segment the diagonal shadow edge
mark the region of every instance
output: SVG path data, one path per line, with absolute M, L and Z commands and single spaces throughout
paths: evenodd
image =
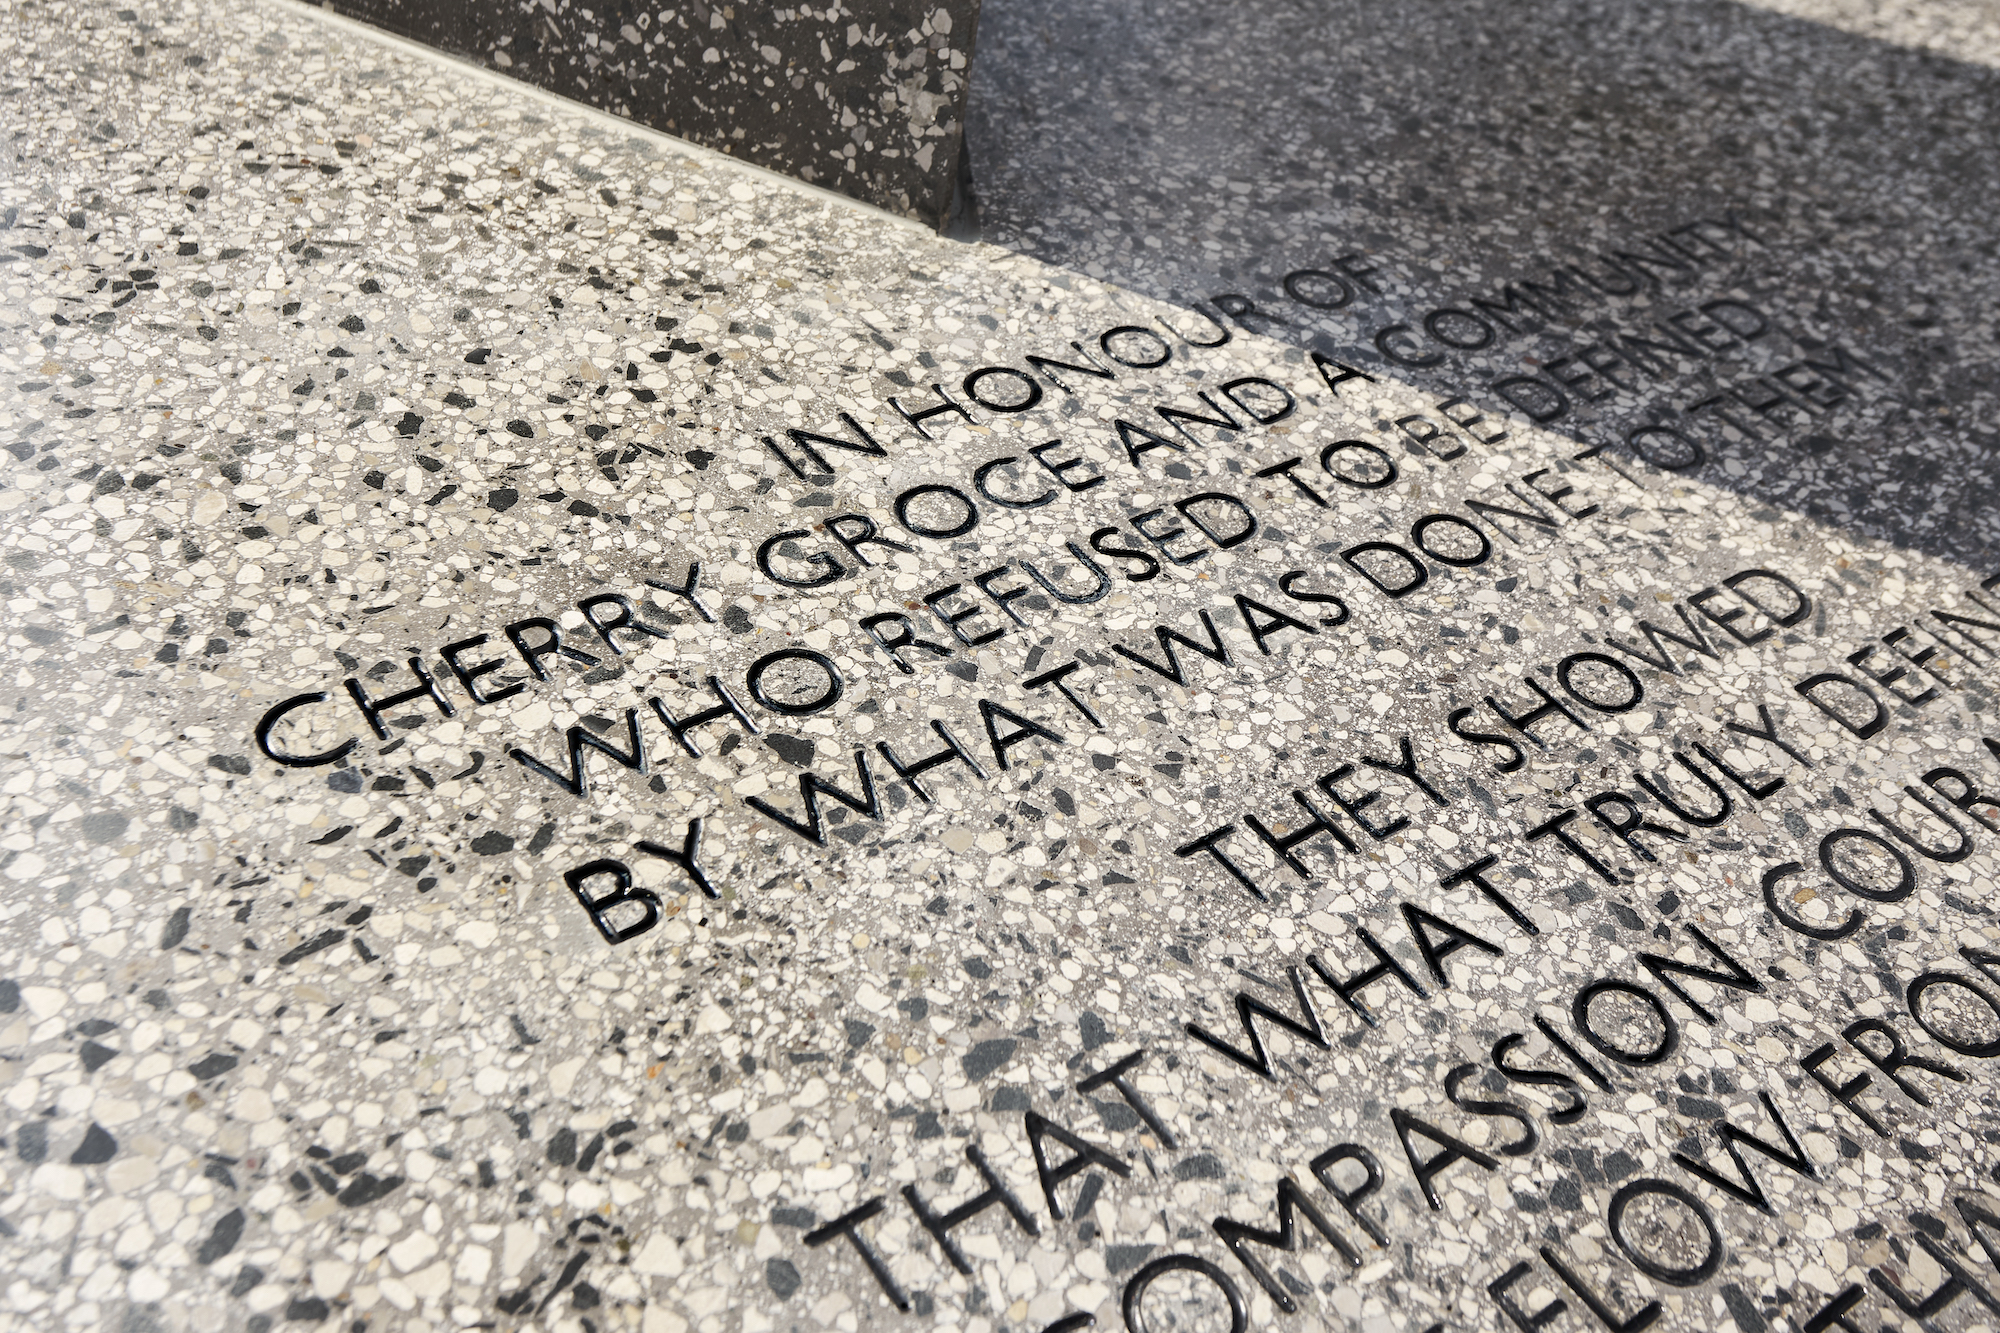
M 1558 266 L 1713 216 L 1749 217 L 1766 245 L 1695 273 L 1640 269 L 1644 299 L 1779 297 L 1770 307 L 1787 332 L 1826 342 L 1829 330 L 1869 326 L 1871 352 L 1901 384 L 1849 440 L 1818 422 L 1741 433 L 1710 415 L 1694 475 L 1905 546 L 1983 564 L 2000 555 L 2000 490 L 1990 458 L 1996 440 L 1977 410 L 1999 388 L 1969 347 L 1948 366 L 1935 339 L 1885 316 L 1891 296 L 1870 312 L 1828 285 L 1827 209 L 1714 176 L 1706 161 L 1701 179 L 1671 195 L 1654 183 L 1618 198 L 1609 218 L 1564 215 L 1537 230 L 1536 205 L 1502 217 L 1532 235 L 1526 245 L 1501 243 L 1486 217 L 1366 191 L 1356 177 L 1416 141 L 1394 129 L 1372 158 L 1330 166 L 1280 156 L 1261 178 L 1279 131 L 1326 130 L 1341 118 L 1288 87 L 1285 102 L 1236 117 L 1249 134 L 1231 161 L 1198 132 L 1123 133 L 1168 78 L 1135 83 L 1137 69 L 1160 43 L 1087 46 L 1077 63 L 1051 52 L 1049 8 L 1015 0 L 988 5 L 970 126 L 989 241 L 1171 303 L 1254 307 L 1285 321 L 1249 316 L 1247 327 L 1446 391 L 1467 391 L 1589 345 L 1611 312 L 1603 304 L 1529 309 L 1515 327 L 1497 326 L 1492 349 L 1424 346 L 1443 359 L 1427 366 L 1399 365 L 1374 344 L 1382 329 L 1421 323 L 1424 315 L 1501 297 Z M 1699 9 L 1747 42 L 1800 41 L 1829 64 L 1875 61 L 1878 83 L 1925 79 L 1977 107 L 1991 104 L 2000 120 L 2000 75 L 1923 51 L 1897 48 L 1793 18 L 1717 2 Z M 1379 291 L 1356 285 L 1337 311 L 1287 299 L 1285 276 L 1333 266 L 1345 254 L 1382 269 Z M 1087 68 L 1083 93 L 1070 98 L 1064 116 L 1091 100 L 1083 129 L 1048 142 L 1049 115 L 1033 121 L 1025 107 L 1053 81 Z M 1684 391 L 1691 378 L 1677 375 L 1624 399 L 1624 432 L 1706 395 Z M 1210 213 L 1243 194 L 1307 222 L 1279 239 L 1239 207 L 1218 239 Z M 1631 450 L 1604 437 L 1607 427 L 1572 414 L 1565 424 L 1581 447 Z M 1961 229 L 1991 192 L 1991 171 L 1972 173 L 1967 203 L 1944 220 Z M 1086 5 L 1066 14 L 1065 41 L 1102 17 Z M 1071 224 L 1096 211 L 1111 216 L 1082 235 Z M 1226 37 L 1207 31 L 1199 54 L 1214 56 Z M 1268 15 L 1292 11 L 1271 2 L 1234 12 Z M 1575 3 L 1540 12 L 1601 12 L 1609 7 Z M 1169 37 L 1196 41 L 1159 8 Z M 1227 35 L 1239 38 L 1255 26 L 1239 18 Z M 1447 122 L 1434 131 L 1447 140 L 1463 126 Z M 1026 54 L 1023 31 L 1044 24 Z

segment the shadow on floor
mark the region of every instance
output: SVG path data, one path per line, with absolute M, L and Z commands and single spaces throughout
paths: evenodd
M 1713 331 L 1700 305 L 1727 296 L 1756 308 L 1772 327 L 1732 347 L 1725 329 L 1694 351 L 1580 381 L 1553 428 L 1831 522 L 1989 572 L 2000 567 L 2000 299 L 1994 219 L 2000 199 L 2000 72 L 1721 0 L 1664 7 L 1596 0 L 1394 2 L 986 0 L 968 125 L 984 240 L 1157 298 L 1268 312 L 1239 322 L 1421 386 L 1495 400 L 1495 381 L 1577 375 L 1627 337 L 1666 341 L 1660 322 Z M 1869 366 L 1830 377 L 1787 367 L 1835 358 L 1834 347 Z M 1710 227 L 1659 238 L 1700 218 L 1737 220 L 1743 234 Z M 1553 403 L 1516 384 L 1517 401 Z

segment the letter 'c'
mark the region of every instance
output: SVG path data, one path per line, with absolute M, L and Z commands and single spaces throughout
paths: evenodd
M 1832 940 L 1844 938 L 1859 929 L 1865 918 L 1863 910 L 1851 909 L 1845 921 L 1840 926 L 1818 927 L 1804 921 L 1779 906 L 1778 887 L 1782 880 L 1805 871 L 1801 863 L 1794 861 L 1781 864 L 1768 869 L 1762 878 L 1762 887 L 1766 909 L 1781 923 L 1795 932 L 1817 940 Z
M 254 739 L 259 751 L 275 762 L 290 767 L 317 767 L 337 762 L 354 749 L 358 742 L 353 736 L 332 749 L 310 755 L 297 755 L 276 749 L 271 740 L 271 733 L 280 722 L 293 711 L 328 700 L 330 696 L 324 691 L 295 696 L 278 704 L 265 713 L 255 728 Z
M 1008 508 L 1019 509 L 1035 508 L 1048 504 L 1056 498 L 1056 490 L 1052 487 L 1034 497 L 1025 500 L 1006 497 L 995 493 L 988 480 L 991 474 L 998 469 L 1021 461 L 1017 456 L 1007 456 L 988 461 L 974 472 L 974 486 L 984 498 Z
M 1398 364 L 1415 367 L 1435 365 L 1445 360 L 1442 354 L 1411 351 L 1410 347 L 1417 344 L 1413 333 L 1407 325 L 1392 325 L 1379 330 L 1374 337 L 1374 344 L 1383 355 Z M 1397 343 L 1399 334 L 1402 340 Z
M 1152 1326 L 1146 1318 L 1143 1306 L 1144 1298 L 1152 1283 L 1169 1272 L 1182 1271 L 1201 1275 L 1218 1287 L 1226 1300 L 1230 1311 L 1230 1333 L 1248 1333 L 1248 1315 L 1243 1296 L 1232 1280 L 1213 1262 L 1193 1254 L 1172 1254 L 1152 1261 L 1139 1270 L 1125 1286 L 1121 1300 L 1124 1320 L 1130 1333 L 1152 1333 Z

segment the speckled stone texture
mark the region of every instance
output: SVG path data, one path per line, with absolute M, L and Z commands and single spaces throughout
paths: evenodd
M 1999 1176 L 2000 542 L 1992 496 L 1991 23 L 1967 4 L 1779 16 L 1746 8 L 1381 7 L 1302 30 L 1257 7 L 1006 13 L 982 150 L 994 243 L 965 244 L 313 12 L 234 0 L 16 5 L 0 34 L 0 1332 L 960 1333 L 1659 1329 L 1985 1328 Z
M 1383 363 L 1373 333 L 1481 297 L 1698 216 L 1739 215 L 1772 245 L 1739 274 L 1745 291 L 1782 290 L 1789 312 L 1864 336 L 1897 366 L 1897 393 L 1878 419 L 1758 432 L 1787 439 L 1751 490 L 1779 503 L 1980 563 L 2000 558 L 1992 517 L 2000 496 L 1983 488 L 2000 398 L 2000 270 L 1992 225 L 2000 195 L 2000 8 L 1992 4 L 1700 3 L 1660 7 L 1568 0 L 1519 8 L 1470 2 L 1424 5 L 1156 2 L 1136 24 L 1123 5 L 1012 0 L 988 8 L 971 132 L 986 240 L 1174 302 L 1247 292 L 1284 318 L 1259 330 L 1370 366 Z M 1580 282 L 1581 300 L 1520 312 L 1491 345 L 1467 352 L 1418 337 L 1438 365 L 1391 367 L 1414 382 L 1450 386 L 1531 368 L 1602 328 L 1603 294 Z M 1360 252 L 1386 269 L 1339 311 L 1311 311 L 1281 294 L 1283 275 Z M 1712 389 L 1701 372 L 1691 385 L 1618 403 L 1680 417 Z M 1595 443 L 1605 437 L 1586 408 L 1556 426 Z M 1742 486 L 1717 456 L 1700 475 Z
M 959 174 L 964 111 L 979 11 L 978 0 L 858 0 L 850 4 L 708 4 L 700 0 L 655 9 L 625 1 L 598 8 L 575 3 L 485 3 L 480 0 L 330 0 L 326 7 L 614 114 L 941 228 L 949 221 Z

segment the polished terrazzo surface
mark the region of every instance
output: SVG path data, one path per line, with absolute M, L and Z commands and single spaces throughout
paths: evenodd
M 1986 1197 L 2000 1162 L 1976 991 L 1933 992 L 1920 1032 L 1907 987 L 1925 971 L 1986 975 L 1996 808 L 1962 795 L 2000 784 L 1992 715 L 1991 320 L 1977 153 L 1909 250 L 1881 218 L 1876 294 L 1822 279 L 1853 256 L 1769 188 L 1629 181 L 1561 241 L 1594 275 L 1587 315 L 1426 367 L 1389 357 L 1452 301 L 1431 261 L 1475 292 L 1538 270 L 1500 221 L 1409 215 L 1339 179 L 1270 199 L 1259 182 L 1140 181 L 1201 219 L 1146 221 L 1036 173 L 1113 147 L 1061 138 L 982 154 L 985 243 L 965 246 L 282 7 L 23 5 L 0 41 L 7 171 L 0 181 L 4 796 L 0 859 L 0 1328 L 85 1329 L 1040 1330 L 1075 1314 L 1114 1328 L 1138 1279 L 1152 1327 L 1228 1327 L 1217 1278 L 1149 1265 L 1188 1254 L 1233 1283 L 1256 1327 L 1500 1328 L 1496 1281 L 1529 1313 L 1577 1296 L 1547 1254 L 1626 1315 L 1657 1299 L 1659 1328 L 1786 1327 L 1857 1288 L 1870 1323 L 1897 1318 L 1872 1273 L 1925 1293 L 1943 1279 L 1932 1248 L 1983 1263 L 1957 1203 Z M 1258 1275 L 1217 1238 L 1217 1217 L 1268 1227 L 1282 1176 L 1306 1186 L 1356 1262 L 1314 1234 Z M 1764 1209 L 1678 1166 L 1677 1154 L 1729 1173 L 1719 1121 L 1781 1144 L 1775 1113 L 1810 1171 L 1748 1154 Z M 1559 331 L 1600 341 L 1677 329 L 1695 351 L 1560 366 Z M 1607 1200 L 1655 1179 L 1695 1192 L 1718 1239 L 1652 1196 L 1645 1228 L 1607 1229 Z M 1873 1021 L 1956 1074 L 1884 1075 L 1851 1035 Z M 1539 425 L 1525 378 L 1558 376 L 1588 409 Z M 951 1225 L 958 1263 L 922 1224 L 1001 1182 L 1010 1198 Z M 1750 431 L 1658 413 L 1720 390 Z M 1827 1080 L 1874 1079 L 1838 1102 L 1800 1064 L 1830 1044 Z M 1361 1157 L 1372 1153 L 1383 1186 L 1343 1212 Z M 1287 323 L 1211 303 L 1244 290 Z

